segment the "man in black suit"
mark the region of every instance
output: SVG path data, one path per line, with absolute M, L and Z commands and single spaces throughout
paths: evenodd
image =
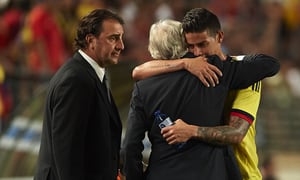
M 118 111 L 111 95 L 105 84 L 105 68 L 110 65 L 118 63 L 120 53 L 124 48 L 123 39 L 123 22 L 122 18 L 110 11 L 103 9 L 96 9 L 81 19 L 77 31 L 77 36 L 75 40 L 75 44 L 78 51 L 58 71 L 51 80 L 49 86 L 45 109 L 45 113 L 41 144 L 35 180 L 115 180 L 117 177 L 119 162 L 119 155 L 122 127 Z
M 208 88 L 203 84 L 194 76 L 185 70 L 159 75 L 142 80 L 135 83 L 128 117 L 127 128 L 122 151 L 122 155 L 124 159 L 124 167 L 123 171 L 127 180 L 138 180 L 142 179 L 153 180 L 184 180 L 182 179 L 195 180 L 203 179 L 208 180 L 227 180 L 242 179 L 232 151 L 228 145 L 214 145 L 192 138 L 181 147 L 168 144 L 162 135 L 158 124 L 155 120 L 154 113 L 158 110 L 175 120 L 180 118 L 185 119 L 188 124 L 200 126 L 208 126 L 212 127 L 224 124 L 222 117 L 224 102 L 230 89 L 244 88 L 266 77 L 272 76 L 278 72 L 279 64 L 277 60 L 271 57 L 260 54 L 258 55 L 248 55 L 244 57 L 244 61 L 221 61 L 218 56 L 209 56 L 208 61 L 222 71 L 223 75 L 220 79 L 219 84 L 213 88 Z M 154 59 L 177 59 L 186 53 L 186 46 L 181 34 L 181 25 L 178 21 L 166 20 L 152 25 L 150 30 L 149 45 L 149 51 Z M 145 172 L 143 171 L 142 152 L 144 148 L 142 141 L 145 136 L 146 131 L 152 146 L 148 166 Z

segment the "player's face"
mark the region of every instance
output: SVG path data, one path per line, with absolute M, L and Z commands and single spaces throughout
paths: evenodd
M 214 54 L 218 55 L 222 54 L 221 45 L 221 41 L 222 43 L 223 36 L 222 32 L 218 33 L 215 37 L 209 35 L 207 31 L 203 31 L 205 32 L 186 33 L 185 36 L 189 51 L 195 55 L 196 56 L 201 56 L 214 55 Z

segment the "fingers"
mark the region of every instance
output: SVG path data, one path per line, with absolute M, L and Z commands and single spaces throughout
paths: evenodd
M 214 72 L 210 71 L 206 71 L 201 73 L 198 75 L 198 77 L 203 84 L 207 87 L 211 87 L 209 86 L 215 87 L 215 85 L 219 83 L 218 78 Z
M 171 133 L 165 133 L 167 134 L 163 134 L 163 136 L 169 145 L 170 144 L 175 144 L 179 142 L 178 137 L 179 139 L 179 136 Z
M 173 144 L 177 143 L 177 141 L 178 135 L 175 134 L 173 129 L 170 129 L 170 127 L 166 127 L 162 129 L 161 132 L 161 133 L 163 137 L 168 143 L 169 144 Z
M 215 66 L 211 64 L 208 63 L 205 58 L 202 57 L 201 60 L 196 60 L 200 58 L 199 57 L 197 58 L 188 60 L 187 62 L 186 60 L 186 69 L 193 74 L 198 77 L 199 80 L 207 87 L 213 86 L 212 87 L 216 86 L 219 82 L 219 77 L 222 76 L 222 72 Z
M 199 80 L 207 87 L 210 87 L 210 83 L 207 81 L 206 77 L 203 76 L 203 74 L 199 74 L 201 75 L 198 75 Z
M 176 132 L 172 129 L 168 129 L 168 127 L 166 127 L 162 129 L 161 132 L 162 135 L 165 140 L 166 140 L 168 144 L 176 144 L 182 142 L 186 141 L 185 140 L 183 134 L 178 133 L 174 133 Z
M 200 72 L 200 74 L 198 76 L 200 80 L 205 86 L 210 87 L 210 86 L 215 87 L 218 83 L 219 85 L 219 76 L 222 76 L 222 72 L 216 67 L 212 65 L 210 65 L 202 72 Z
M 178 143 L 176 137 L 175 136 L 171 136 L 167 138 L 166 137 L 166 141 L 169 143 L 167 144 L 174 144 Z
M 175 144 L 183 142 L 186 142 L 189 138 L 188 134 L 185 132 L 188 126 L 187 125 L 182 119 L 177 119 L 178 120 L 174 121 L 175 123 L 175 124 L 171 126 L 165 127 L 161 130 L 161 133 L 163 137 L 168 143 L 169 144 Z
M 216 76 L 220 76 L 221 77 L 223 75 L 221 70 L 219 70 L 216 66 L 209 64 L 209 69 L 214 72 L 214 73 Z
M 211 70 L 207 70 L 206 75 L 207 80 L 208 80 L 210 85 L 214 87 L 218 84 L 219 84 L 219 80 L 218 77 L 215 72 Z

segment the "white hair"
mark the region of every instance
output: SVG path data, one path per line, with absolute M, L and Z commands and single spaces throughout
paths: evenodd
M 187 51 L 187 47 L 183 34 L 181 23 L 178 21 L 166 19 L 167 20 L 161 20 L 151 26 L 149 36 L 149 42 L 148 49 L 151 55 L 154 59 L 178 59 L 182 57 Z

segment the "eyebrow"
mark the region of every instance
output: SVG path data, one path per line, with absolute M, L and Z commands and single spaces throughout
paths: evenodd
M 121 33 L 114 33 L 112 34 L 108 35 L 110 36 L 121 36 L 123 34 Z
M 187 43 L 188 46 L 197 45 L 198 46 L 199 45 L 203 45 L 209 42 L 205 40 L 206 41 L 202 41 L 197 43 L 194 43 L 190 44 L 192 43 Z
M 113 38 L 117 38 L 120 39 L 121 35 L 122 34 L 112 34 L 107 37 Z

